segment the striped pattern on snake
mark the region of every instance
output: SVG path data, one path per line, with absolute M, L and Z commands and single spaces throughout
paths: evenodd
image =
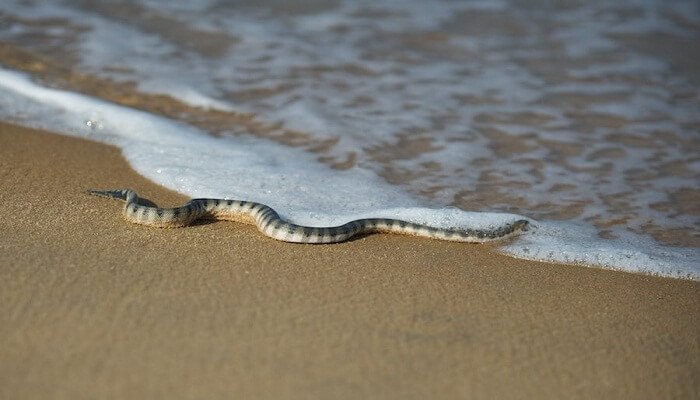
M 528 229 L 528 220 L 518 220 L 490 230 L 477 229 L 448 230 L 392 219 L 375 218 L 354 220 L 343 225 L 332 227 L 310 227 L 293 224 L 284 220 L 270 207 L 263 204 L 247 201 L 216 199 L 192 199 L 183 206 L 174 208 L 161 208 L 145 199 L 139 198 L 134 191 L 127 189 L 121 190 L 89 190 L 88 194 L 122 200 L 126 202 L 123 212 L 124 217 L 130 222 L 155 227 L 166 228 L 185 227 L 200 219 L 228 220 L 255 224 L 262 233 L 271 238 L 287 242 L 316 244 L 342 242 L 356 235 L 377 232 L 408 234 L 443 240 L 478 243 L 500 240 L 515 235 Z

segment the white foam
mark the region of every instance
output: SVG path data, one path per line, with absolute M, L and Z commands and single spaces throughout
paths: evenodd
M 470 213 L 452 208 L 436 209 L 421 207 L 418 201 L 397 188 L 386 185 L 371 171 L 357 167 L 346 171 L 334 171 L 314 161 L 312 155 L 259 138 L 216 138 L 187 125 L 139 111 L 119 106 L 75 93 L 40 87 L 19 73 L 0 69 L 0 87 L 5 90 L 4 99 L 19 96 L 25 115 L 23 123 L 55 130 L 76 136 L 108 142 L 120 146 L 126 158 L 136 170 L 158 183 L 193 197 L 235 198 L 262 202 L 276 209 L 285 217 L 296 223 L 321 226 L 336 225 L 361 217 L 389 217 L 441 227 L 471 226 L 485 228 L 522 218 L 518 215 L 494 213 Z M 12 113 L 11 101 L 5 104 L 4 112 Z M 44 117 L 51 113 L 51 126 L 46 126 Z
M 503 252 L 518 258 L 581 265 L 591 265 L 616 270 L 643 273 L 653 275 L 692 279 L 700 279 L 700 256 L 696 249 L 662 247 L 647 238 L 627 233 L 622 230 L 616 232 L 619 237 L 614 240 L 599 238 L 596 229 L 582 224 L 554 222 L 540 222 L 533 228 L 533 232 L 523 236 L 515 242 L 504 247 Z
M 104 141 L 120 146 L 126 159 L 137 171 L 158 183 L 193 197 L 236 198 L 262 202 L 279 210 L 280 214 L 294 222 L 314 226 L 341 224 L 355 218 L 374 217 L 397 218 L 438 227 L 486 228 L 523 218 L 514 214 L 468 212 L 452 208 L 437 209 L 424 207 L 414 198 L 397 188 L 386 184 L 371 171 L 357 167 L 347 171 L 331 170 L 313 160 L 312 156 L 302 151 L 257 138 L 216 138 L 187 125 L 78 94 L 39 86 L 20 73 L 0 69 L 0 98 L 3 104 L 0 118 L 15 115 L 15 121 L 81 137 Z M 632 245 L 626 242 L 595 239 L 595 230 L 580 226 L 533 222 L 534 229 L 503 250 L 508 253 L 521 258 L 596 265 L 628 271 L 648 273 L 680 278 L 700 279 L 700 262 L 697 251 L 664 249 L 652 243 Z M 16 117 L 21 109 L 23 117 Z

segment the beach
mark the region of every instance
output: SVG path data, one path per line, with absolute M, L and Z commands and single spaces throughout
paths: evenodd
M 0 202 L 5 209 L 0 224 L 0 398 L 40 399 L 127 398 L 569 398 L 694 398 L 700 393 L 700 282 L 590 268 L 519 260 L 499 255 L 492 246 L 443 242 L 415 237 L 377 234 L 334 245 L 298 245 L 278 242 L 263 236 L 252 226 L 229 222 L 205 223 L 182 229 L 157 229 L 129 224 L 121 218 L 121 203 L 86 195 L 85 189 L 131 188 L 157 204 L 174 206 L 186 202 L 186 197 L 153 184 L 133 171 L 115 147 L 0 123 Z

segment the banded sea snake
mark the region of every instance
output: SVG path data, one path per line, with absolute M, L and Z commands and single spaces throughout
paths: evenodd
M 311 227 L 296 225 L 284 220 L 270 207 L 263 204 L 247 201 L 216 199 L 192 199 L 183 206 L 174 208 L 161 208 L 147 200 L 139 197 L 134 191 L 127 189 L 121 190 L 89 190 L 88 194 L 121 200 L 126 202 L 123 212 L 125 219 L 130 222 L 155 227 L 166 228 L 185 227 L 200 219 L 228 220 L 255 224 L 262 233 L 271 238 L 287 242 L 300 243 L 333 243 L 345 241 L 356 235 L 377 232 L 385 232 L 414 235 L 443 240 L 478 243 L 500 240 L 520 233 L 528 228 L 528 220 L 518 220 L 493 229 L 471 229 L 455 230 L 441 229 L 394 219 L 375 218 L 354 220 L 343 225 L 332 227 Z

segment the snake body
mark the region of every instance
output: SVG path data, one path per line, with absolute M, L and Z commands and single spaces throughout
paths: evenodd
M 441 229 L 419 224 L 393 219 L 375 218 L 355 220 L 339 226 L 331 227 L 311 227 L 297 225 L 284 220 L 269 206 L 259 203 L 247 201 L 219 199 L 192 199 L 183 206 L 172 208 L 161 208 L 147 200 L 139 197 L 133 190 L 124 189 L 120 190 L 88 190 L 89 194 L 126 201 L 123 211 L 125 219 L 133 223 L 155 227 L 166 228 L 185 227 L 200 219 L 212 219 L 254 223 L 262 233 L 271 238 L 287 242 L 300 243 L 333 243 L 345 241 L 356 235 L 377 232 L 386 232 L 422 236 L 441 240 L 480 243 L 498 240 L 513 236 L 528 229 L 528 220 L 518 220 L 493 229 Z

